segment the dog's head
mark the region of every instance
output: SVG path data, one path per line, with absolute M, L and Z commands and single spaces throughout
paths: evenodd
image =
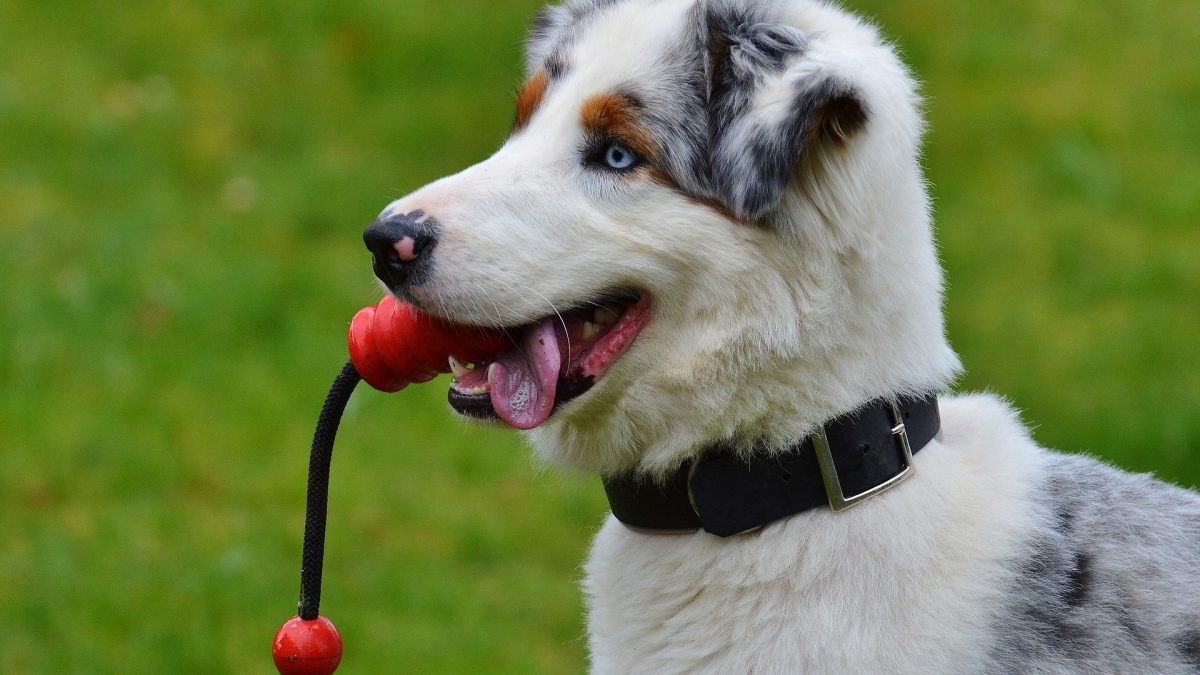
M 821 421 L 877 396 L 935 389 L 955 373 L 957 361 L 943 337 L 937 265 L 918 160 L 921 125 L 912 79 L 874 29 L 830 6 L 809 0 L 571 0 L 541 12 L 529 38 L 526 77 L 510 138 L 491 158 L 390 204 L 365 234 L 378 274 L 391 291 L 432 313 L 459 323 L 509 327 L 514 349 L 469 369 L 458 363 L 450 402 L 462 413 L 531 429 L 535 445 L 551 458 L 605 473 L 640 464 L 647 471 L 662 471 L 703 445 L 724 441 L 769 448 L 787 445 Z

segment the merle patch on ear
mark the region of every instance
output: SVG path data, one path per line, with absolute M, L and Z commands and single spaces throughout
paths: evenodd
M 843 143 L 867 122 L 867 110 L 853 86 L 803 60 L 809 42 L 798 29 L 772 23 L 757 23 L 745 13 L 710 11 L 707 17 L 709 61 L 709 108 L 710 174 L 717 194 L 737 216 L 749 221 L 761 220 L 778 203 L 803 155 L 824 142 Z

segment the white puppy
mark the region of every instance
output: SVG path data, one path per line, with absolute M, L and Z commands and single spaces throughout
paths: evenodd
M 379 276 L 395 294 L 451 322 L 508 328 L 515 346 L 471 367 L 456 363 L 450 400 L 458 412 L 524 429 L 544 457 L 603 475 L 615 513 L 599 534 L 587 566 L 591 659 L 596 672 L 915 673 L 1077 672 L 1196 673 L 1200 666 L 1200 498 L 1182 490 L 1039 449 L 1005 403 L 988 396 L 941 396 L 960 366 L 943 333 L 941 283 L 919 155 L 922 126 L 913 79 L 875 29 L 832 5 L 810 0 L 572 0 L 541 13 L 529 41 L 526 80 L 511 138 L 492 158 L 390 204 L 365 234 Z

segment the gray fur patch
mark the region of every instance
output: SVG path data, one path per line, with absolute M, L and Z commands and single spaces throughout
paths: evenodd
M 1049 461 L 1048 476 L 1038 493 L 1046 525 L 1032 534 L 1024 551 L 1024 562 L 1014 561 L 1019 571 L 1008 592 L 1007 606 L 994 625 L 996 644 L 988 672 L 1021 673 L 1092 673 L 1097 672 L 1196 673 L 1200 631 L 1200 589 L 1194 581 L 1200 576 L 1200 500 L 1193 494 L 1143 476 L 1121 473 L 1084 457 L 1058 456 Z
M 784 68 L 790 58 L 803 52 L 806 47 L 807 40 L 799 30 L 789 26 L 764 21 L 746 6 L 723 10 L 710 6 L 705 11 L 708 47 L 711 58 L 734 84 L 758 80 L 762 75 L 779 72 Z M 714 77 L 714 88 L 720 86 L 722 78 Z
M 866 122 L 865 107 L 850 84 L 820 74 L 798 85 L 790 115 L 769 125 L 754 119 L 753 100 L 764 80 L 785 70 L 792 62 L 803 57 L 809 41 L 798 29 L 766 20 L 754 7 L 738 5 L 711 5 L 706 12 L 710 86 L 709 121 L 712 184 L 717 196 L 744 220 L 759 221 L 778 203 L 804 152 L 821 135 L 826 118 L 841 116 L 838 127 L 852 133 Z
M 1200 630 L 1195 630 L 1183 634 L 1178 640 L 1180 655 L 1189 663 L 1196 667 L 1200 673 Z
M 855 129 L 865 121 L 866 113 L 856 94 L 850 86 L 830 77 L 802 87 L 796 92 L 790 115 L 779 124 L 768 126 L 750 120 L 748 111 L 715 111 L 716 115 L 731 115 L 733 119 L 715 119 L 711 122 L 716 134 L 713 139 L 712 178 L 717 194 L 741 217 L 751 221 L 760 220 L 778 203 L 805 151 L 812 146 L 824 131 L 822 116 L 839 109 L 849 122 L 839 124 Z

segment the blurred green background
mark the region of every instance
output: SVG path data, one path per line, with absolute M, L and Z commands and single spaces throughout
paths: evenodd
M 270 637 L 295 604 L 307 447 L 319 402 L 342 360 L 348 317 L 379 296 L 359 237 L 362 228 L 387 201 L 487 156 L 506 135 L 523 31 L 537 2 L 458 1 L 42 2 L 0 0 L 0 668 L 0 673 L 268 673 Z M 949 278 L 949 331 L 968 368 L 960 389 L 988 389 L 1013 399 L 1042 443 L 1070 451 L 1091 450 L 1120 465 L 1190 485 L 1200 484 L 1200 52 L 1200 4 L 1190 0 L 964 2 L 859 0 L 849 6 L 877 18 L 925 83 L 931 127 L 926 158 Z M 571 672 L 583 669 L 582 609 L 576 586 L 587 544 L 606 508 L 596 482 L 538 468 L 514 434 L 463 426 L 445 410 L 443 385 L 387 396 L 364 389 L 352 404 L 335 458 L 324 611 L 338 621 L 349 650 L 342 672 Z

